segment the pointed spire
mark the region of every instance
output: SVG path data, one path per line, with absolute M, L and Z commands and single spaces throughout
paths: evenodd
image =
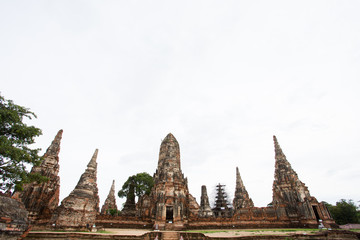
M 286 204 L 295 205 L 299 202 L 303 202 L 306 197 L 310 197 L 310 194 L 305 184 L 300 181 L 297 174 L 293 169 L 287 159 L 285 155 L 280 147 L 276 137 L 273 136 L 274 141 L 275 153 L 275 169 L 273 187 L 273 205 Z
M 57 134 L 51 144 L 48 148 L 45 154 L 44 153 L 44 158 L 46 158 L 48 156 L 57 156 L 59 154 L 60 150 L 60 145 L 62 137 L 63 132 L 62 128 L 61 130 L 59 130 Z
M 97 161 L 96 163 L 98 153 L 98 149 L 96 149 L 92 157 L 87 166 L 87 168 L 83 174 L 81 176 L 73 192 L 75 192 L 79 190 L 86 190 L 91 189 L 91 194 L 98 197 L 97 194 L 98 194 L 98 190 L 96 181 L 97 179 Z
M 278 169 L 287 169 L 287 170 L 295 173 L 296 174 L 294 170 L 292 169 L 291 165 L 286 158 L 286 157 L 281 148 L 279 144 L 275 135 L 273 137 L 274 142 L 275 158 L 276 162 L 275 163 L 275 168 Z
M 250 198 L 246 189 L 241 178 L 240 173 L 238 167 L 236 167 L 236 187 L 233 202 L 233 206 L 235 210 L 242 208 L 245 208 L 254 207 L 254 205 L 252 199 Z
M 115 194 L 115 180 L 113 180 L 109 193 L 107 198 L 109 198 L 109 196 L 114 196 Z
M 275 135 L 273 135 L 273 138 L 275 150 L 275 156 L 282 156 L 286 157 L 285 156 L 279 144 Z
M 109 193 L 101 209 L 101 214 L 110 214 L 109 210 L 117 210 L 117 207 L 115 197 L 115 180 L 113 180 L 112 185 L 110 189 Z
M 95 223 L 96 216 L 99 210 L 99 200 L 97 182 L 97 165 L 96 161 L 98 152 L 98 149 L 96 149 L 85 171 L 81 176 L 76 186 L 69 196 L 62 200 L 61 204 L 56 210 L 52 217 L 51 222 L 56 224 L 57 227 L 83 227 L 87 224 L 91 225 Z
M 98 149 L 96 149 L 90 161 L 87 166 L 88 168 L 92 168 L 96 169 L 97 167 L 97 161 L 96 163 L 98 153 Z
M 238 167 L 236 167 L 236 189 L 244 188 L 244 185 L 242 180 L 240 174 Z
M 59 168 L 59 157 L 60 147 L 62 136 L 63 130 L 59 130 L 57 134 L 51 144 L 48 148 L 46 152 L 43 156 L 43 160 L 40 165 L 32 167 L 31 172 L 35 174 L 39 174 L 48 178 L 49 180 L 45 182 L 40 183 L 34 182 L 24 185 L 24 188 L 22 192 L 17 192 L 14 194 L 14 198 L 20 198 L 29 212 L 29 218 L 32 220 L 36 220 L 39 216 L 43 219 L 50 218 L 52 213 L 58 206 L 59 201 L 60 183 L 60 177 L 58 176 Z
M 112 185 L 110 190 L 109 195 L 112 194 L 116 193 L 115 192 L 115 180 L 113 180 Z

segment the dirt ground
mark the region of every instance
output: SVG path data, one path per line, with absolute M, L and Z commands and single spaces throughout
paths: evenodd
M 217 230 L 213 229 L 215 230 L 209 230 L 209 233 L 204 233 L 204 235 L 211 237 L 230 237 L 243 236 L 264 235 L 279 235 L 300 234 L 310 234 L 310 231 L 305 231 L 301 230 L 295 231 L 288 231 L 280 232 L 282 231 L 261 230 L 262 229 L 256 230 L 243 230 L 245 229 L 239 230 Z M 142 235 L 147 232 L 151 231 L 152 230 L 132 229 L 116 229 L 112 228 L 110 229 L 104 229 L 108 232 L 112 234 L 121 235 L 138 235 L 136 236 Z M 217 231 L 215 232 L 210 232 L 212 231 Z

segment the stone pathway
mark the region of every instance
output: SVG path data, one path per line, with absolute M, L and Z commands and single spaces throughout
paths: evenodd
M 162 234 L 162 239 L 165 240 L 179 240 L 179 234 L 180 236 L 179 232 L 167 231 L 163 231 Z

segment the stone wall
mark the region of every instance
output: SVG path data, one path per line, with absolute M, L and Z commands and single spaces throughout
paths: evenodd
M 100 215 L 99 215 L 96 218 L 96 226 L 102 227 L 105 228 L 125 228 L 146 229 L 152 229 L 154 224 L 154 222 L 149 219 L 139 217 L 123 216 Z
M 28 213 L 23 203 L 9 197 L 0 195 L 0 239 L 15 240 L 19 239 L 22 234 L 28 230 L 29 225 L 28 220 Z

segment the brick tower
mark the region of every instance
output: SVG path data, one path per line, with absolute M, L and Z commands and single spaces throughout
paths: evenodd
M 50 145 L 47 150 L 43 157 L 42 163 L 38 166 L 33 166 L 31 173 L 38 174 L 48 177 L 49 179 L 48 181 L 40 183 L 34 182 L 29 184 L 25 184 L 23 192 L 17 192 L 14 194 L 14 198 L 20 198 L 29 212 L 29 218 L 34 224 L 35 220 L 37 223 L 44 222 L 50 220 L 52 214 L 58 206 L 59 201 L 60 181 L 60 177 L 58 176 L 59 170 L 59 159 L 60 145 L 62 137 L 63 130 L 59 130 L 55 138 Z
M 84 228 L 88 225 L 92 226 L 95 222 L 95 218 L 99 211 L 99 200 L 97 182 L 97 161 L 98 149 L 96 149 L 85 171 L 81 176 L 74 190 L 70 194 L 70 195 L 63 199 L 60 206 L 56 210 L 52 217 L 51 222 L 58 228 L 70 229 L 74 228 Z
M 187 182 L 187 178 L 185 178 L 181 170 L 180 161 L 180 150 L 178 142 L 170 132 L 161 143 L 157 171 L 154 175 L 154 186 L 150 194 L 151 210 L 150 212 L 151 216 L 160 229 L 182 229 L 187 222 L 190 216 L 197 216 L 199 208 L 199 206 L 196 202 L 195 198 L 189 193 Z
M 308 220 L 308 222 L 313 221 L 315 226 L 320 219 L 327 227 L 331 226 L 331 227 L 335 226 L 335 222 L 331 217 L 324 203 L 319 203 L 315 197 L 310 195 L 308 188 L 300 179 L 289 163 L 278 142 L 276 136 L 273 136 L 275 152 L 275 170 L 273 186 L 273 201 L 272 203 L 280 219 L 284 217 L 292 219 L 299 219 L 299 218 Z
M 233 207 L 235 211 L 242 208 L 249 208 L 254 207 L 254 205 L 252 199 L 250 198 L 248 193 L 245 187 L 241 178 L 240 173 L 238 167 L 236 167 L 236 185 L 234 197 L 233 202 Z

